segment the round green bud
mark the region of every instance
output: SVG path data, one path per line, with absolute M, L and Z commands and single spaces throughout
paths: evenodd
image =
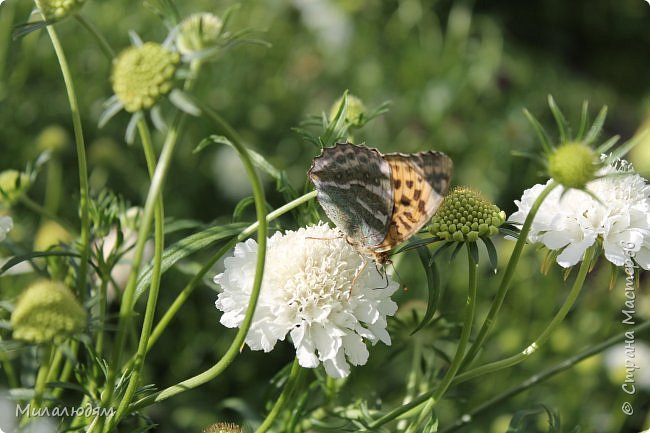
M 55 21 L 60 20 L 78 11 L 82 7 L 86 0 L 35 0 L 37 6 L 43 15 L 46 21 Z
M 183 20 L 180 25 L 178 35 L 176 41 L 176 46 L 181 54 L 191 54 L 203 50 L 217 46 L 223 27 L 223 22 L 219 17 L 213 14 L 204 12 L 191 15 Z
M 204 429 L 202 433 L 242 433 L 242 429 L 238 425 L 231 423 L 216 423 Z
M 448 241 L 463 242 L 475 242 L 481 237 L 488 237 L 498 233 L 498 228 L 506 219 L 505 213 L 496 206 L 485 199 L 479 192 L 467 187 L 457 187 L 449 193 L 432 219 L 429 229 L 432 234 Z
M 11 169 L 0 172 L 0 204 L 11 205 L 14 203 L 26 192 L 30 185 L 30 180 L 27 174 Z
M 73 238 L 69 231 L 55 221 L 47 220 L 41 224 L 36 233 L 34 239 L 34 251 L 45 251 L 62 243 L 70 243 L 73 239 Z
M 60 152 L 65 151 L 68 147 L 70 142 L 70 138 L 66 130 L 62 127 L 58 125 L 51 125 L 42 130 L 36 139 L 38 151 L 43 151 Z
M 362 126 L 364 118 L 366 114 L 366 108 L 361 99 L 353 95 L 349 94 L 347 96 L 347 109 L 345 113 L 345 122 L 354 127 L 358 127 Z M 342 96 L 333 104 L 330 110 L 329 119 L 330 121 L 334 119 L 344 98 Z
M 115 94 L 128 112 L 135 112 L 151 108 L 161 97 L 171 91 L 176 70 L 180 61 L 179 54 L 171 51 L 156 43 L 149 42 L 139 47 L 131 47 L 124 50 L 113 63 L 112 84 Z
M 584 188 L 589 181 L 593 180 L 598 167 L 598 160 L 597 156 L 591 148 L 585 144 L 580 142 L 573 142 L 560 145 L 550 156 L 548 162 L 548 167 L 550 176 L 565 187 L 572 188 Z
M 35 343 L 51 342 L 56 339 L 66 337 L 85 328 L 87 318 L 87 314 L 70 289 L 60 282 L 42 280 L 33 284 L 22 293 L 11 316 L 11 323 L 14 339 Z

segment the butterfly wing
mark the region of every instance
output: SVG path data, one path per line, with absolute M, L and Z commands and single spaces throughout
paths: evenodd
M 389 250 L 398 244 L 406 240 L 416 233 L 428 222 L 438 209 L 448 189 L 453 171 L 453 164 L 450 158 L 441 152 L 430 151 L 413 154 L 392 153 L 384 156 L 391 169 L 391 181 L 394 192 L 394 207 L 389 228 L 383 241 L 374 249 L 379 252 Z
M 317 199 L 332 222 L 347 235 L 348 239 L 356 245 L 367 247 L 380 244 L 384 239 L 389 227 L 393 210 L 393 192 L 389 164 L 377 150 L 348 143 L 339 143 L 335 147 L 324 148 L 321 154 L 315 158 L 308 174 L 317 191 Z

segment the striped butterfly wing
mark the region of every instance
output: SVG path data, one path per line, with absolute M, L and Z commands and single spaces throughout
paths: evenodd
M 393 191 L 389 164 L 377 150 L 348 143 L 340 143 L 330 148 L 324 148 L 321 154 L 315 158 L 308 174 L 317 191 L 317 199 L 329 218 L 354 244 L 366 247 L 373 247 L 381 243 L 385 238 L 389 228 L 393 211 Z

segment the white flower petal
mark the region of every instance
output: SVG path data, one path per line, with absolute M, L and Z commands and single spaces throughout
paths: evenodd
M 626 260 L 628 251 L 635 253 L 635 261 L 646 270 L 650 265 L 650 188 L 645 179 L 633 172 L 629 163 L 620 160 L 600 170 L 598 175 L 602 177 L 588 183 L 587 188 L 597 199 L 584 191 L 572 189 L 564 192 L 562 187 L 555 188 L 542 203 L 531 227 L 528 239 L 531 243 L 541 242 L 551 250 L 559 251 L 556 262 L 564 267 L 572 266 L 582 260 L 585 250 L 599 238 L 603 241 L 605 256 L 609 261 L 618 266 L 622 266 Z M 538 184 L 523 192 L 521 200 L 515 200 L 518 210 L 508 219 L 521 223 L 525 220 L 534 202 L 551 180 L 544 185 Z
M 396 312 L 397 304 L 389 298 L 400 286 L 372 266 L 366 266 L 358 276 L 363 264 L 358 253 L 336 232 L 323 223 L 315 226 L 275 234 L 268 239 L 265 270 L 260 295 L 245 343 L 253 350 L 272 350 L 276 343 L 290 334 L 299 363 L 302 367 L 315 367 L 322 363 L 328 375 L 335 377 L 345 377 L 351 371 L 348 362 L 354 365 L 364 365 L 369 355 L 364 339 L 374 344 L 379 340 L 390 344 L 386 318 Z M 238 327 L 243 322 L 254 280 L 258 245 L 253 239 L 236 245 L 233 256 L 224 260 L 225 271 L 215 276 L 214 280 L 222 289 L 215 303 L 216 307 L 223 312 L 219 322 L 228 327 Z

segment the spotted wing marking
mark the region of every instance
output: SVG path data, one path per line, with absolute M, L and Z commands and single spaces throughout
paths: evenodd
M 397 153 L 384 155 L 385 160 L 389 163 L 391 170 L 391 181 L 394 193 L 394 207 L 389 228 L 383 241 L 373 249 L 377 252 L 385 252 L 414 235 L 428 222 L 438 209 L 448 189 L 453 169 L 453 165 L 451 159 L 442 153 L 430 151 L 413 154 L 401 154 Z

